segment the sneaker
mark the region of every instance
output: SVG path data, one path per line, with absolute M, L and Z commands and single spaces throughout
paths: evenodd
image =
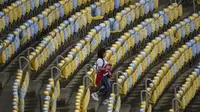
M 110 99 L 107 99 L 103 101 L 103 104 L 106 105 L 108 104 L 109 100 Z
M 91 95 L 92 97 L 95 101 L 99 101 L 98 96 L 96 93 L 92 93 Z
M 103 84 L 100 89 L 100 90 L 105 88 L 105 86 Z

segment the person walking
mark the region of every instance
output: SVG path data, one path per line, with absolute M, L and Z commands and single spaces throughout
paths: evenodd
M 101 48 L 98 52 L 98 54 L 96 64 L 96 68 L 97 68 L 96 70 L 97 74 L 96 81 L 97 89 L 96 87 L 94 91 L 91 95 L 92 97 L 95 101 L 99 101 L 98 94 L 100 90 L 102 87 L 103 86 L 104 86 L 106 99 L 103 102 L 103 104 L 107 104 L 109 100 L 109 96 L 111 92 L 111 85 L 109 79 L 111 76 L 112 64 L 106 61 L 104 58 L 106 55 L 105 51 L 107 51 L 103 48 Z

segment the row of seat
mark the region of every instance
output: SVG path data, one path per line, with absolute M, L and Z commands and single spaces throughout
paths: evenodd
M 165 23 L 161 23 L 160 20 L 161 19 L 167 20 L 170 18 L 160 18 L 156 12 L 154 15 L 154 18 L 149 18 L 142 22 L 141 23 L 141 24 L 136 27 L 133 28 L 133 30 L 128 30 L 130 31 L 123 34 L 112 46 L 111 48 L 106 51 L 106 55 L 105 59 L 112 63 L 113 65 L 114 68 L 118 62 L 125 56 L 125 54 L 133 48 L 144 40 L 147 40 L 148 36 L 149 37 L 156 32 L 157 32 L 164 27 L 163 24 Z M 96 75 L 95 73 L 91 75 L 89 75 L 93 80 L 93 82 L 97 82 L 95 81 L 96 77 Z M 157 23 L 159 27 L 155 28 L 155 23 Z M 178 17 L 175 19 L 171 20 L 171 22 L 172 22 L 178 19 Z M 166 22 L 165 27 L 168 27 L 167 24 Z M 179 11 L 182 14 L 181 8 Z M 165 12 L 159 11 L 162 14 Z M 140 26 L 144 25 L 144 28 Z M 174 13 L 173 10 L 172 13 Z M 161 14 L 160 16 L 162 16 Z M 153 29 L 155 30 L 152 30 Z
M 167 21 L 165 25 L 165 27 L 163 22 L 169 20 L 169 17 L 165 17 L 164 19 L 164 15 L 168 13 L 163 11 L 158 11 L 160 12 L 158 13 L 153 14 L 153 18 L 149 18 L 145 19 L 146 20 L 142 22 L 128 32 L 123 35 L 114 43 L 110 49 L 106 51 L 106 59 L 110 62 L 112 62 L 113 66 L 114 67 L 125 55 L 131 49 L 136 45 L 137 45 L 140 43 L 141 43 L 153 34 L 159 31 L 160 28 L 167 27 L 168 23 Z M 173 10 L 169 12 L 175 13 L 180 16 L 176 16 L 176 18 L 173 18 L 172 22 L 176 20 L 180 17 L 182 16 L 182 9 L 181 7 L 177 13 L 176 11 L 178 10 Z M 176 3 L 173 3 L 178 7 Z
M 87 76 L 94 76 L 92 79 L 93 79 L 93 85 L 95 85 L 95 83 L 94 79 L 96 79 L 95 76 L 97 76 L 93 74 L 97 74 L 93 71 L 95 70 L 91 68 L 87 73 Z M 134 22 L 135 18 L 135 17 L 134 15 L 135 15 L 137 11 L 133 11 L 132 13 L 133 13 L 131 17 L 132 17 L 130 20 L 129 16 L 127 19 L 124 20 L 129 21 L 128 24 L 130 24 L 130 22 Z M 119 95 L 117 99 L 116 100 L 118 109 L 117 107 L 115 110 L 115 111 L 119 111 L 121 103 L 120 104 L 121 100 L 121 99 Z M 111 22 L 111 31 L 113 30 L 117 30 L 121 29 L 119 30 L 122 30 L 126 27 L 118 27 L 119 29 L 117 29 L 112 28 L 112 26 L 116 27 L 114 24 L 114 22 L 112 22 L 111 18 L 109 19 Z M 79 102 L 75 104 L 77 106 L 78 104 L 78 109 L 76 110 L 77 112 L 81 111 L 80 105 L 83 103 L 83 104 L 85 103 L 84 100 L 81 100 L 81 103 L 79 99 Z M 115 97 L 113 93 L 113 97 L 112 94 L 110 99 L 113 100 L 109 102 L 112 103 L 113 103 L 113 104 L 108 104 L 113 107 L 113 105 L 115 101 Z M 136 16 L 136 19 L 139 19 L 139 16 L 142 16 L 140 15 L 143 10 L 140 10 L 140 8 L 139 8 L 140 12 L 138 16 L 137 18 Z M 83 96 L 87 97 L 90 97 L 90 94 L 86 95 Z M 113 109 L 109 108 L 109 112 L 113 111 L 111 110 Z M 78 98 L 81 96 L 77 95 Z M 132 6 L 134 6 L 133 4 Z M 147 12 L 146 14 L 148 14 Z M 123 22 L 122 24 L 124 24 Z
M 120 111 L 121 103 L 121 96 L 119 95 L 115 95 L 115 93 L 111 93 L 109 98 L 108 109 L 107 107 L 107 112 L 119 112 Z
M 95 44 L 99 44 L 101 40 L 101 37 L 105 38 L 109 37 L 110 32 L 107 31 L 110 31 L 109 25 L 110 27 L 109 21 L 104 21 L 104 23 L 102 23 L 98 26 L 95 27 L 97 31 L 98 29 L 100 34 L 101 31 L 100 30 L 104 31 L 103 35 L 99 34 L 97 38 L 93 39 L 93 40 L 92 42 L 92 37 L 88 35 L 88 39 L 86 36 L 85 40 L 83 39 L 79 41 L 81 42 L 76 44 L 78 45 L 74 48 L 77 48 L 75 49 L 72 49 L 72 51 L 77 51 L 75 50 L 78 49 L 82 49 L 82 51 L 78 54 L 80 57 L 80 61 L 84 60 L 85 59 L 87 55 L 87 54 L 85 53 L 90 53 L 90 48 L 89 44 L 90 42 L 94 44 L 93 45 L 96 45 L 96 46 L 95 46 L 91 48 L 91 52 L 95 52 L 94 51 L 96 47 L 98 45 Z M 87 106 L 89 102 L 90 97 L 88 96 L 90 96 L 90 92 L 89 87 L 86 92 L 82 90 L 85 90 L 84 86 L 80 86 L 79 92 L 77 93 L 76 102 L 76 110 L 74 111 L 85 111 L 87 110 Z M 92 29 L 90 34 L 92 35 L 97 32 L 95 31 L 96 30 Z M 76 67 L 76 58 L 74 62 L 73 60 L 73 63 Z M 70 52 L 71 56 L 75 53 L 71 52 Z M 60 64 L 63 64 L 61 63 L 57 66 L 64 66 Z M 75 70 L 71 68 L 69 68 L 71 69 L 67 68 L 70 70 Z M 83 104 L 79 103 L 81 102 L 85 102 Z M 68 21 L 63 22 L 65 23 Z M 88 22 L 91 23 L 91 22 L 92 21 Z M 75 32 L 78 33 L 78 31 Z M 73 27 L 68 27 L 71 28 Z M 84 46 L 85 43 L 85 48 Z M 86 55 L 82 55 L 85 54 L 86 54 Z M 69 58 L 64 58 L 67 59 Z M 65 77 L 67 78 L 66 75 Z M 85 96 L 87 97 L 82 97 Z M 94 19 L 96 19 L 95 17 Z M 88 52 L 87 50 L 88 48 Z
M 95 50 L 100 44 L 102 40 L 102 36 L 101 34 L 102 30 L 103 30 L 107 31 L 104 29 L 105 28 L 108 28 L 107 32 L 108 31 L 110 30 L 109 23 L 108 21 L 105 21 L 104 24 L 105 27 L 103 28 L 101 30 L 101 27 L 97 27 L 99 28 L 99 31 L 94 29 L 91 29 L 87 36 L 83 39 L 79 41 L 74 48 L 73 47 L 69 53 L 68 53 L 67 57 L 58 64 L 58 67 L 61 68 L 62 72 L 62 75 L 60 75 L 64 78 L 68 78 L 78 67 L 80 63 L 81 64 L 84 61 L 86 57 L 95 51 Z M 109 31 L 108 33 L 109 36 Z
M 30 0 L 19 0 L 15 2 L 3 9 L 4 10 L 0 12 L 0 24 L 1 24 L 0 28 L 0 32 L 14 22 L 20 19 L 27 14 L 28 14 L 33 11 L 37 8 L 40 6 L 38 5 L 42 5 L 45 3 L 49 2 L 48 0 L 34 0 L 36 1 Z M 118 4 L 119 1 L 109 0 L 101 0 L 98 2 L 94 2 L 96 3 L 91 5 L 93 14 L 93 16 L 97 18 L 97 17 L 101 16 L 101 17 L 107 13 L 112 10 L 114 10 L 115 4 Z M 62 0 L 56 5 L 61 5 L 60 10 L 60 11 L 65 10 L 65 14 L 71 10 L 75 9 L 83 4 L 90 2 L 90 0 L 73 0 L 65 1 L 67 0 Z M 124 0 L 122 0 L 119 5 L 121 6 L 125 5 L 123 4 L 127 4 L 131 1 L 129 0 L 122 1 Z M 117 5 L 116 8 L 118 7 Z M 51 2 L 53 1 L 49 1 Z
M 200 48 L 199 50 L 200 44 L 199 36 L 197 37 L 193 37 L 195 38 L 191 40 L 184 45 L 183 45 L 175 51 L 172 55 L 161 68 L 153 79 L 153 82 L 149 84 L 147 88 L 145 89 L 147 90 L 149 94 L 149 98 L 151 103 L 155 104 L 160 96 L 163 92 L 165 87 L 170 83 L 174 75 L 182 69 L 184 65 L 191 61 L 194 58 L 200 53 Z M 143 104 L 142 107 L 144 107 Z M 141 108 L 144 109 L 146 108 Z
M 57 105 L 57 101 L 60 96 L 60 84 L 59 80 L 54 80 L 53 78 L 49 78 L 48 83 L 46 86 L 45 90 L 44 91 L 44 101 L 42 107 L 43 105 L 42 110 L 44 112 L 56 112 Z
M 49 79 L 49 84 L 47 86 L 46 90 L 44 92 L 45 96 L 43 108 L 44 112 L 49 112 L 49 110 L 54 111 L 56 111 L 56 107 L 57 99 L 60 95 L 60 90 L 59 81 L 55 81 L 55 82 L 54 81 L 53 79 Z M 17 92 L 19 94 L 16 94 L 16 86 L 13 90 L 14 90 L 13 96 L 14 94 L 13 105 L 13 111 L 16 112 L 20 111 L 24 111 L 25 104 L 24 106 L 24 99 L 26 94 L 27 88 L 28 90 L 29 84 L 26 82 L 29 82 L 30 78 L 26 74 L 22 74 L 21 77 L 24 77 L 25 77 L 23 81 L 24 81 L 22 86 L 18 86 L 20 87 L 24 87 L 23 88 L 19 88 Z M 15 84 L 13 85 L 19 84 L 17 83 L 19 82 L 18 77 L 20 80 L 21 82 L 22 78 L 19 78 L 18 75 L 17 76 L 17 80 L 13 83 Z M 36 31 L 34 28 L 36 28 L 38 31 L 38 26 L 33 26 L 33 31 L 35 30 Z M 20 70 L 20 72 L 24 72 L 26 70 Z M 52 15 L 53 18 L 53 16 L 57 17 L 54 15 Z M 54 83 L 55 83 L 56 83 L 55 85 L 54 87 Z
M 75 111 L 73 112 L 87 112 L 87 108 L 90 100 L 90 88 L 85 88 L 82 84 L 81 87 L 80 85 L 76 96 L 75 103 Z
M 47 8 L 40 14 L 39 14 L 26 22 L 18 28 L 14 29 L 16 30 L 12 33 L 7 35 L 7 37 L 3 42 L 1 45 L 0 63 L 3 64 L 4 64 L 9 61 L 9 60 L 12 56 L 18 52 L 19 48 L 26 44 L 26 43 L 30 43 L 30 41 L 35 39 L 37 34 L 38 35 L 42 33 L 40 32 L 48 31 L 49 27 L 52 27 L 53 23 L 61 18 L 65 15 L 67 15 L 71 12 L 73 11 L 72 6 L 70 10 L 69 0 L 68 2 L 65 0 L 61 0 L 63 1 L 59 1 L 59 3 L 56 3 L 48 8 Z
M 20 19 L 27 14 L 28 14 L 33 11 L 39 7 L 40 4 L 41 6 L 48 2 L 48 0 L 18 0 L 16 1 L 9 6 L 8 6 L 0 11 L 0 34 L 3 29 L 4 31 L 4 29 L 9 27 L 9 24 L 12 24 Z
M 30 77 L 28 76 L 30 75 L 28 71 L 27 70 L 23 70 L 19 69 L 17 72 L 16 79 L 15 77 L 14 83 L 12 88 L 13 94 L 13 103 L 12 101 L 13 109 L 12 108 L 13 112 L 23 112 L 24 110 L 25 104 L 25 100 L 24 102 L 26 94 L 29 84 Z
M 29 59 L 31 62 L 31 66 L 32 70 L 36 71 L 45 63 L 47 59 L 53 55 L 56 51 L 69 41 L 71 41 L 74 39 L 71 39 L 72 35 L 76 34 L 74 33 L 80 33 L 78 32 L 92 22 L 91 9 L 92 8 L 88 7 L 73 15 L 67 20 L 66 20 L 62 23 L 56 28 L 53 31 L 49 32 L 47 36 L 43 38 L 41 42 L 35 47 L 35 51 L 32 51 L 29 55 Z
M 114 10 L 114 4 L 115 6 L 114 2 L 116 1 L 112 0 L 100 0 L 99 2 L 95 2 L 95 3 L 90 5 L 90 6 L 92 9 L 92 15 L 94 18 L 95 19 L 101 19 L 105 16 L 104 15 L 109 13 L 109 12 Z
M 165 52 L 166 52 L 167 48 L 169 50 L 170 46 L 172 46 L 176 44 L 170 41 L 175 39 L 172 38 L 176 38 L 176 35 L 175 35 L 178 29 L 176 30 L 175 30 L 171 36 L 173 37 L 170 37 L 170 33 L 169 30 L 163 34 L 159 35 L 159 37 L 157 37 L 149 43 L 147 45 L 144 49 L 144 50 L 140 52 L 140 53 L 132 62 L 125 71 L 126 72 L 123 72 L 122 76 L 119 77 L 117 83 L 122 86 L 122 89 L 121 94 L 125 94 L 126 96 L 127 92 L 131 89 L 131 87 L 135 85 L 135 84 L 142 74 L 143 73 L 147 70 L 148 66 L 154 62 L 157 57 Z M 198 14 L 197 14 L 197 17 L 199 17 Z M 172 29 L 173 27 L 169 28 Z M 196 15 L 196 14 L 192 14 L 195 15 Z M 189 24 L 191 23 L 186 23 Z
M 91 18 L 91 8 L 89 7 L 88 7 L 80 12 L 75 13 L 77 14 L 70 16 L 72 17 L 62 23 L 55 29 L 51 32 L 50 32 L 48 36 L 43 39 L 35 48 L 35 51 L 31 52 L 29 56 L 29 58 L 31 61 L 32 69 L 36 71 L 45 63 L 48 58 L 52 56 L 52 54 L 60 48 L 62 47 L 62 45 L 66 44 L 65 42 L 71 41 L 70 36 L 73 35 L 75 34 L 73 33 L 78 33 L 82 28 L 86 27 L 87 24 L 90 24 L 93 18 Z M 100 26 L 98 26 L 94 27 L 98 30 L 102 30 L 102 38 L 104 41 L 106 37 L 109 37 L 110 32 L 109 34 L 110 29 L 108 28 L 109 26 L 114 30 L 115 25 L 112 25 L 116 22 L 114 18 L 112 18 L 108 19 L 112 22 L 109 23 L 114 23 L 112 24 L 111 24 L 106 28 L 104 23 L 100 24 Z M 128 19 L 128 17 L 124 18 L 123 16 L 129 15 L 126 13 L 122 15 L 123 14 L 121 13 L 129 10 L 123 10 L 117 14 L 122 14 L 118 17 L 123 17 L 125 22 L 122 23 L 119 21 L 120 25 L 122 24 L 125 26 L 127 24 L 126 22 Z M 130 9 L 129 6 L 128 8 L 124 8 L 126 9 Z M 133 9 L 129 12 L 134 11 L 134 9 Z M 133 16 L 134 14 L 136 12 L 133 12 Z M 131 19 L 134 20 L 135 20 L 135 18 Z M 130 20 L 130 22 L 134 22 L 132 21 Z M 135 5 L 130 5 L 133 6 Z M 94 18 L 96 18 L 95 16 Z M 106 36 L 105 34 L 106 32 Z
M 141 10 L 141 7 L 146 5 L 141 5 L 139 2 L 134 5 L 131 5 L 123 10 L 114 17 L 116 18 L 109 18 L 109 21 L 104 21 L 110 23 L 108 24 L 110 28 L 108 29 L 112 32 L 118 31 L 122 31 L 125 28 L 126 24 L 129 24 L 136 21 L 134 20 L 136 19 L 138 20 L 140 16 L 144 16 L 144 11 L 145 10 Z M 85 112 L 87 108 L 89 101 L 90 95 L 89 88 L 91 87 L 86 87 L 83 85 L 81 85 L 79 89 L 76 97 L 76 101 L 75 105 L 76 109 L 75 112 Z M 87 76 L 96 76 L 92 74 L 94 74 L 96 73 L 94 69 L 91 68 L 87 73 Z M 94 43 L 93 45 L 91 44 L 93 46 L 89 46 L 91 47 L 90 52 L 93 52 L 95 50 Z M 96 33 L 100 27 L 95 27 L 96 31 L 92 29 L 91 31 L 95 31 Z M 68 73 L 69 74 L 69 66 L 66 66 L 65 69 L 68 70 Z M 106 32 L 104 31 L 102 31 L 101 35 L 105 35 Z M 95 81 L 91 81 L 92 85 L 95 85 Z M 107 38 L 103 37 L 102 36 L 101 40 L 105 40 Z M 67 58 L 65 58 L 65 62 L 63 59 L 63 63 L 65 63 L 67 60 Z M 138 16 L 136 18 L 135 16 L 137 12 Z M 64 65 L 62 64 L 58 65 L 60 66 L 60 67 Z M 74 61 L 77 61 L 77 58 L 75 58 Z M 151 11 L 147 11 L 145 12 L 149 12 L 145 14 L 147 14 Z M 118 99 L 119 100 L 121 100 L 120 96 Z M 85 36 L 88 37 L 89 37 L 89 35 Z M 108 38 L 110 34 L 107 36 Z M 95 79 L 97 78 L 93 78 L 91 79 Z M 137 11 L 135 10 L 136 8 L 137 10 Z M 121 104 L 119 103 L 118 103 L 119 105 Z M 121 26 L 124 25 L 123 27 Z M 63 72 L 66 73 L 67 73 L 67 72 Z M 89 89 L 84 89 L 87 88 Z M 143 15 L 141 15 L 142 13 Z M 101 24 L 99 25 L 101 26 Z M 108 32 L 110 33 L 110 31 Z M 90 32 L 89 34 L 91 34 Z M 72 70 L 71 72 L 73 72 Z M 121 19 L 118 19 L 119 18 Z M 73 64 L 72 65 L 73 67 Z
M 198 66 L 193 70 L 194 71 L 190 73 L 183 84 L 180 87 L 181 89 L 177 91 L 176 95 L 175 93 L 175 98 L 179 99 L 181 102 L 182 103 L 178 104 L 178 108 L 182 109 L 183 111 L 186 107 L 194 97 L 196 92 L 199 90 L 200 86 L 200 76 L 199 78 L 200 72 L 200 64 L 198 64 Z M 175 112 L 178 109 L 175 108 L 171 109 L 170 108 L 169 112 Z M 196 37 L 196 39 L 200 39 L 199 37 Z M 173 109 L 177 109 L 176 110 L 175 110 Z
M 136 20 L 134 19 L 138 19 L 137 20 L 141 17 L 144 17 L 144 15 L 148 15 L 151 11 L 152 13 L 155 7 L 156 8 L 155 6 L 154 8 L 154 1 L 146 1 L 146 2 L 143 0 L 139 0 L 141 1 L 137 2 L 133 5 L 129 5 L 129 7 L 127 7 L 119 13 L 116 14 L 115 18 L 109 18 L 109 20 L 111 23 L 111 30 L 115 30 L 112 32 L 121 32 L 126 26 L 127 23 L 129 25 Z
M 164 23 L 162 23 L 158 20 L 163 20 L 167 23 L 165 23 L 165 26 L 166 28 L 169 22 L 166 22 L 169 18 L 168 16 L 165 16 L 165 18 L 161 18 L 159 17 L 157 13 L 156 13 L 154 17 L 156 18 L 149 18 L 147 19 L 143 22 L 140 23 L 143 25 L 143 23 L 145 28 L 141 27 L 141 30 L 139 30 L 141 25 L 137 25 L 139 26 L 132 29 L 134 30 L 129 30 L 129 32 L 125 33 L 115 42 L 110 49 L 106 51 L 106 57 L 105 59 L 110 61 L 111 63 L 112 61 L 113 66 L 117 66 L 116 65 L 128 51 L 135 46 L 134 44 L 138 45 L 139 41 L 146 40 L 147 37 L 151 37 L 149 36 L 160 29 L 158 28 L 163 28 L 164 27 L 163 25 Z M 93 80 L 94 87 L 95 85 L 96 73 L 91 71 L 88 73 L 94 73 L 92 74 L 87 74 L 89 77 L 90 75 Z M 182 8 L 180 8 L 179 11 L 180 13 L 177 12 L 176 14 L 181 16 L 182 14 Z M 166 15 L 162 13 L 166 13 L 168 14 L 169 11 L 166 12 L 160 11 L 159 10 L 160 14 Z M 170 21 L 171 23 L 176 20 L 179 18 L 177 17 L 176 19 L 173 17 L 175 19 L 173 19 Z M 158 29 L 156 30 L 154 29 L 156 29 L 155 27 L 155 23 L 158 23 L 157 27 L 158 26 L 161 26 L 156 28 Z M 172 11 L 170 11 L 172 15 L 176 10 Z M 170 10 L 168 9 L 164 9 L 164 11 L 166 10 Z M 139 38 L 142 37 L 144 38 Z M 177 6 L 176 4 L 175 6 Z M 161 16 L 163 15 L 159 15 Z M 152 30 L 153 28 L 154 30 Z M 117 51 L 118 49 L 118 53 Z M 92 68 L 91 70 L 93 70 Z M 148 23 L 150 24 L 147 24 Z M 160 22 L 160 25 L 159 24 Z M 142 32 L 139 32 L 140 31 Z M 145 32 L 147 33 L 144 33 Z
M 48 39 L 53 39 L 54 36 L 56 36 L 55 39 L 57 37 L 58 33 L 62 32 L 60 30 L 66 29 L 66 32 L 62 34 L 65 34 L 63 36 L 64 38 L 62 39 L 66 39 L 67 42 L 67 39 L 65 38 L 70 38 L 71 34 L 70 33 L 78 33 L 78 30 L 76 30 L 77 26 L 75 24 L 76 21 L 74 21 L 79 19 L 79 25 L 78 27 L 85 26 L 88 24 L 86 23 L 91 23 L 91 18 L 92 20 L 91 13 L 87 14 L 90 16 L 88 18 L 84 17 L 80 18 L 77 17 L 84 16 L 88 16 L 84 14 L 87 12 L 91 12 L 91 8 L 89 7 L 87 7 L 87 8 L 79 13 L 78 13 L 70 18 L 68 22 L 67 20 L 60 24 L 60 26 L 57 26 L 59 27 L 53 30 L 55 31 L 48 33 L 53 37 L 49 38 L 44 38 L 42 42 L 43 43 L 45 43 L 49 42 Z M 51 77 L 49 80 L 49 85 L 48 83 L 44 92 L 45 97 L 44 100 L 43 111 L 46 112 L 52 111 L 56 111 L 56 104 L 57 98 L 58 98 L 60 94 L 60 90 L 59 81 L 54 82 L 54 81 Z M 80 23 L 83 21 L 80 19 L 84 19 L 85 21 L 84 23 Z M 58 37 L 56 41 L 61 39 L 59 38 Z M 37 49 L 39 47 L 36 47 L 36 51 Z M 107 27 L 103 24 L 105 27 L 106 28 Z M 67 33 L 69 34 L 65 35 Z M 56 84 L 56 85 L 54 84 L 55 82 Z M 54 41 L 56 40 L 51 40 Z M 106 21 L 105 23 L 107 23 Z M 105 30 L 107 29 L 103 29 Z M 62 41 L 58 41 L 60 42 Z M 81 14 L 83 15 L 80 15 Z M 78 18 L 75 18 L 76 17 Z M 72 25 L 69 25 L 70 24 Z M 108 25 L 109 27 L 109 24 Z M 53 54 L 53 51 L 52 52 Z M 89 103 L 89 100 L 88 101 Z
M 68 78 L 77 68 L 89 54 L 93 53 L 96 48 L 100 45 L 101 41 L 103 41 L 107 38 L 109 37 L 111 29 L 110 23 L 112 23 L 109 21 L 104 21 L 104 23 L 102 23 L 94 28 L 95 29 L 91 29 L 87 36 L 83 39 L 79 41 L 74 48 L 72 48 L 65 59 L 61 60 L 61 61 L 58 65 L 59 69 L 60 67 L 62 71 L 62 75 L 60 75 L 64 78 Z

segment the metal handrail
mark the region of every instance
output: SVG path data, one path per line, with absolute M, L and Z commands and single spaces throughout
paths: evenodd
M 51 67 L 51 78 L 56 79 L 59 78 L 60 74 L 61 74 L 61 70 L 57 67 L 56 66 Z M 59 71 L 59 74 L 57 74 L 57 76 L 54 78 L 54 73 L 53 73 L 53 69 L 56 69 L 57 71 Z M 58 72 L 57 73 L 58 73 Z
M 153 87 L 154 89 L 155 85 L 153 81 L 151 79 L 147 78 L 145 82 L 145 90 L 147 90 L 148 82 L 148 81 L 152 83 L 153 83 Z
M 66 62 L 65 58 L 61 55 L 58 55 L 56 58 L 56 65 L 58 65 L 59 61 L 60 58 L 64 60 L 65 62 L 66 64 Z
M 146 105 L 145 109 L 148 109 L 148 103 L 150 102 L 148 102 L 150 98 L 150 93 L 146 90 L 142 90 L 140 94 L 141 102 L 144 101 L 143 93 L 145 93 L 146 98 L 146 102 L 145 100 L 147 107 Z
M 87 75 L 86 74 L 83 78 L 83 84 L 85 88 L 86 89 L 87 89 L 91 86 L 93 81 L 92 78 Z M 88 79 L 92 82 L 88 82 L 87 80 Z
M 172 100 L 172 109 L 176 112 L 177 111 L 176 102 L 177 102 L 182 105 L 184 104 L 179 100 L 181 99 L 175 98 Z
M 115 96 L 119 95 L 120 91 L 121 93 L 122 87 L 122 86 L 117 83 L 114 83 L 112 86 L 112 92 L 114 93 L 116 94 L 117 95 Z M 116 84 L 118 86 L 117 89 L 116 88 L 117 92 L 115 93 L 115 86 Z M 118 88 L 118 87 L 121 89 L 119 91 Z
M 28 67 L 28 72 L 30 75 L 30 61 L 26 58 L 23 56 L 22 55 L 19 59 L 19 67 L 22 71 L 23 70 L 27 67 Z M 27 62 L 23 68 L 22 66 L 22 59 L 23 59 Z
M 180 89 L 184 94 L 184 90 L 179 86 L 175 86 L 174 91 L 174 97 L 176 97 L 177 89 Z
M 93 74 L 95 69 L 94 68 L 91 64 L 86 64 L 86 68 L 88 67 L 89 68 L 93 68 L 94 69 L 92 73 Z M 88 70 L 86 69 L 86 74 Z
M 144 93 L 146 93 L 145 96 L 148 96 L 146 95 L 150 96 L 150 93 L 146 90 L 142 90 L 140 94 L 141 101 L 144 101 L 143 94 Z M 150 97 L 146 97 L 146 102 L 148 102 L 149 98 Z

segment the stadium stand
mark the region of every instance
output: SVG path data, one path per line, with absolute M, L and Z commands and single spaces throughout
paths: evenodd
M 199 67 L 200 37 L 200 22 L 199 0 L 0 0 L 0 111 L 5 112 L 105 112 L 175 112 L 179 111 L 192 112 L 199 112 L 200 107 L 199 76 L 200 72 Z M 91 94 L 96 85 L 96 81 L 97 73 L 96 69 L 97 51 L 101 48 L 106 48 L 106 60 L 112 63 L 113 68 L 110 80 L 112 88 L 108 104 L 103 103 L 104 97 L 103 90 L 100 91 L 99 101 L 95 101 L 91 98 Z

